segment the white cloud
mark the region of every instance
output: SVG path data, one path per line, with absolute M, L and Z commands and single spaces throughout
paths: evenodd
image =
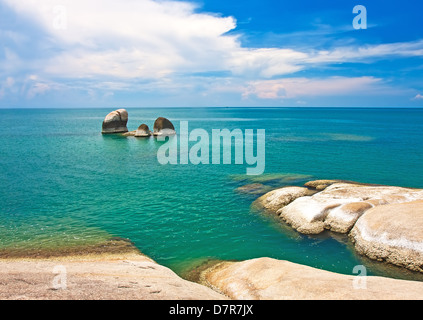
M 310 54 L 306 61 L 308 63 L 334 63 L 351 62 L 370 61 L 373 59 L 382 59 L 387 57 L 398 56 L 410 57 L 423 56 L 423 40 L 418 41 L 393 43 L 376 45 L 356 46 L 347 46 L 325 51 L 318 51 Z
M 198 72 L 212 70 L 221 67 L 225 55 L 240 47 L 236 36 L 223 35 L 237 26 L 233 17 L 219 17 L 214 15 L 196 13 L 194 5 L 186 2 L 141 0 L 137 1 L 129 0 L 93 0 L 89 1 L 81 0 L 66 1 L 44 0 L 41 5 L 37 1 L 25 0 L 18 1 L 4 0 L 19 13 L 35 20 L 50 36 L 56 47 L 61 49 L 59 53 L 44 62 L 47 73 L 65 77 L 108 76 L 124 78 L 153 78 L 162 77 L 174 72 Z M 66 14 L 66 28 L 55 28 L 55 22 L 59 14 Z M 67 10 L 58 13 L 53 9 L 59 4 Z
M 39 76 L 34 74 L 30 74 L 24 78 L 17 81 L 16 86 L 18 86 L 21 93 L 23 95 L 28 99 L 32 99 L 40 95 L 43 95 L 49 92 L 54 91 L 59 91 L 64 89 L 65 87 L 64 85 L 45 79 L 44 79 Z
M 7 91 L 14 91 L 15 79 L 12 77 L 8 77 L 1 83 L 0 84 L 0 99 L 3 98 Z
M 231 56 L 226 63 L 227 68 L 237 75 L 244 75 L 257 78 L 268 78 L 279 75 L 291 74 L 304 69 L 303 61 L 307 58 L 307 54 L 289 49 L 266 48 L 254 49 L 239 48 L 234 49 Z
M 423 100 L 423 95 L 419 94 L 418 94 L 411 100 Z
M 332 77 L 324 79 L 292 78 L 272 80 L 263 80 L 250 82 L 243 92 L 243 97 L 247 98 L 253 95 L 262 99 L 292 99 L 300 97 L 333 96 L 349 94 L 361 94 L 374 92 L 375 87 L 381 83 L 381 79 L 370 77 Z
M 324 79 L 291 78 L 273 79 L 282 76 L 289 76 L 309 68 L 333 63 L 356 62 L 367 62 L 394 56 L 423 56 L 423 40 L 411 42 L 361 46 L 341 46 L 318 52 L 304 45 L 301 50 L 285 48 L 246 48 L 242 46 L 238 36 L 228 33 L 236 28 L 235 17 L 225 17 L 209 13 L 199 13 L 195 4 L 181 1 L 127 0 L 0 0 L 10 6 L 20 16 L 38 26 L 47 34 L 40 45 L 45 51 L 37 53 L 34 58 L 25 58 L 16 52 L 6 48 L 4 61 L 0 61 L 4 75 L 13 75 L 13 70 L 19 70 L 22 79 L 29 74 L 38 74 L 41 80 L 20 80 L 27 98 L 64 88 L 102 91 L 98 94 L 112 94 L 116 91 L 160 90 L 165 91 L 192 88 L 202 81 L 201 88 L 209 86 L 218 92 L 241 92 L 244 98 L 254 96 L 264 99 L 286 99 L 311 96 L 338 95 L 357 92 L 380 93 L 381 79 L 370 77 L 331 77 Z M 190 78 L 187 74 L 225 71 L 228 76 L 212 81 L 208 76 Z M 18 43 L 29 41 L 30 36 L 8 31 L 2 35 Z
M 15 11 L 40 25 L 48 34 L 56 49 L 53 55 L 39 63 L 48 74 L 65 78 L 102 77 L 106 76 L 127 79 L 139 78 L 150 79 L 163 78 L 175 73 L 189 73 L 225 70 L 237 76 L 252 78 L 267 78 L 290 74 L 306 69 L 309 65 L 358 61 L 390 55 L 421 55 L 423 51 L 423 41 L 418 42 L 378 45 L 362 47 L 343 47 L 325 51 L 300 51 L 291 49 L 269 48 L 243 48 L 238 37 L 226 33 L 236 28 L 236 20 L 232 17 L 223 17 L 206 13 L 197 13 L 195 4 L 180 1 L 126 0 L 117 1 L 113 0 L 44 0 L 41 5 L 39 1 L 27 0 L 3 0 L 11 6 Z M 59 22 L 63 21 L 63 27 L 58 28 Z

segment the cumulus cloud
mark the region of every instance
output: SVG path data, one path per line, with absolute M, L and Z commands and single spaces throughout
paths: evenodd
M 358 61 L 390 55 L 403 55 L 410 56 L 423 55 L 423 41 L 356 47 L 343 47 L 325 51 L 300 51 L 287 48 L 243 48 L 237 35 L 227 34 L 236 28 L 236 21 L 234 17 L 225 17 L 208 13 L 199 13 L 195 4 L 181 1 L 125 0 L 118 1 L 112 0 L 43 0 L 42 2 L 30 0 L 3 0 L 18 13 L 35 22 L 47 33 L 55 49 L 44 61 L 40 61 L 46 74 L 67 78 L 106 76 L 127 79 L 139 78 L 152 79 L 162 78 L 175 73 L 194 73 L 224 70 L 231 72 L 235 76 L 254 78 L 268 78 L 290 74 L 306 69 L 311 65 Z
M 116 91 L 156 87 L 162 90 L 195 86 L 200 79 L 207 85 L 210 81 L 207 76 L 199 77 L 193 75 L 203 73 L 223 72 L 227 75 L 219 80 L 222 84 L 230 77 L 230 85 L 224 87 L 213 83 L 215 90 L 232 90 L 239 93 L 245 98 L 253 96 L 263 99 L 283 99 L 308 96 L 336 95 L 374 88 L 380 83 L 380 79 L 369 77 L 329 77 L 325 79 L 309 79 L 296 76 L 297 72 L 332 63 L 355 62 L 365 62 L 392 56 L 423 56 L 423 41 L 362 46 L 348 46 L 319 51 L 303 46 L 301 50 L 289 48 L 243 48 L 238 35 L 231 33 L 238 26 L 235 17 L 200 12 L 199 7 L 191 2 L 169 0 L 165 1 L 145 0 L 42 0 L 0 0 L 11 8 L 22 18 L 39 28 L 44 34 L 42 45 L 36 49 L 42 50 L 32 57 L 23 57 L 13 50 L 6 48 L 6 58 L 0 64 L 8 75 L 12 75 L 14 71 L 27 69 L 22 81 L 26 87 L 27 96 L 32 97 L 62 88 L 64 83 L 85 89 L 89 83 L 91 90 L 103 90 L 111 95 Z M 14 44 L 29 40 L 29 36 L 15 31 L 4 31 L 3 36 L 13 39 Z M 25 78 L 28 74 L 37 74 L 42 81 L 33 81 L 30 88 Z M 275 79 L 282 76 L 294 78 Z
M 423 95 L 419 94 L 418 94 L 411 100 L 423 100 Z
M 225 56 L 239 47 L 237 37 L 224 35 L 236 27 L 236 20 L 232 17 L 220 17 L 215 15 L 195 13 L 196 6 L 190 3 L 177 1 L 127 0 L 116 1 L 112 0 L 78 0 L 68 1 L 44 0 L 41 5 L 37 1 L 25 0 L 19 1 L 5 0 L 15 11 L 33 20 L 45 30 L 56 48 L 54 55 L 44 62 L 46 72 L 62 77 L 109 76 L 123 78 L 153 78 L 162 77 L 174 72 L 198 72 L 223 68 L 222 61 L 226 60 Z M 64 25 L 57 22 L 61 19 Z

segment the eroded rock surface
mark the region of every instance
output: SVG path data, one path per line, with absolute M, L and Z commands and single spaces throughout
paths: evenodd
M 255 204 L 260 206 L 275 213 L 301 233 L 310 234 L 316 234 L 320 233 L 326 229 L 336 232 L 343 233 L 348 233 L 352 228 L 361 215 L 371 208 L 382 205 L 398 203 L 407 203 L 419 199 L 423 199 L 423 190 L 397 187 L 391 186 L 381 186 L 340 182 L 336 180 L 319 180 L 319 181 L 307 183 L 308 188 L 296 187 L 289 187 L 275 190 L 266 194 L 257 200 Z
M 274 190 L 264 195 L 253 204 L 274 213 L 300 233 L 307 234 L 318 234 L 326 230 L 350 235 L 358 252 L 375 260 L 384 261 L 415 271 L 423 272 L 423 190 L 391 186 L 373 185 L 335 180 L 319 180 L 306 183 L 305 187 L 290 187 Z
M 375 260 L 384 261 L 416 271 L 423 272 L 423 200 L 412 202 L 379 206 L 368 210 L 357 222 L 349 235 L 353 241 L 358 252 Z
M 423 300 L 423 282 L 409 281 L 378 277 L 360 277 L 338 274 L 288 262 L 266 258 L 261 258 L 242 262 L 224 262 L 204 272 L 204 279 L 208 285 L 236 300 L 374 300 Z

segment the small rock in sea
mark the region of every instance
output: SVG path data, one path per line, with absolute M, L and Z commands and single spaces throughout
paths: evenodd
M 175 128 L 171 121 L 168 120 L 168 119 L 161 117 L 157 119 L 154 124 L 154 134 L 155 136 L 159 136 L 163 135 L 166 136 L 171 135 L 175 135 L 176 133 Z
M 146 124 L 142 124 L 137 130 L 135 134 L 135 137 L 150 137 L 152 134 L 149 128 Z
M 128 112 L 124 109 L 119 109 L 108 114 L 103 122 L 102 130 L 102 134 L 107 134 L 124 133 L 128 132 L 127 124 L 128 120 Z

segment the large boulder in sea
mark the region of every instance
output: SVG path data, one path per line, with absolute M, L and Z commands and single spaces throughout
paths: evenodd
M 175 135 L 176 133 L 175 128 L 171 121 L 165 118 L 161 117 L 160 117 L 155 121 L 154 126 L 154 134 L 155 136 L 159 136 L 163 135 L 166 136 L 171 135 Z
M 119 109 L 108 114 L 103 122 L 102 130 L 102 134 L 107 134 L 124 133 L 128 132 L 127 124 L 128 120 L 128 112 L 124 109 Z
M 137 130 L 135 133 L 135 137 L 150 137 L 152 134 L 149 128 L 146 124 L 142 124 Z
M 423 272 L 423 200 L 404 203 L 399 203 L 375 207 L 369 210 L 359 219 L 350 233 L 350 237 L 355 245 L 355 249 L 361 254 L 375 260 L 388 262 L 415 271 Z
M 400 280 L 380 277 L 344 275 L 318 269 L 289 262 L 267 258 L 261 258 L 239 262 L 222 262 L 203 271 L 200 276 L 201 282 L 235 300 L 418 300 L 423 299 L 423 282 Z

